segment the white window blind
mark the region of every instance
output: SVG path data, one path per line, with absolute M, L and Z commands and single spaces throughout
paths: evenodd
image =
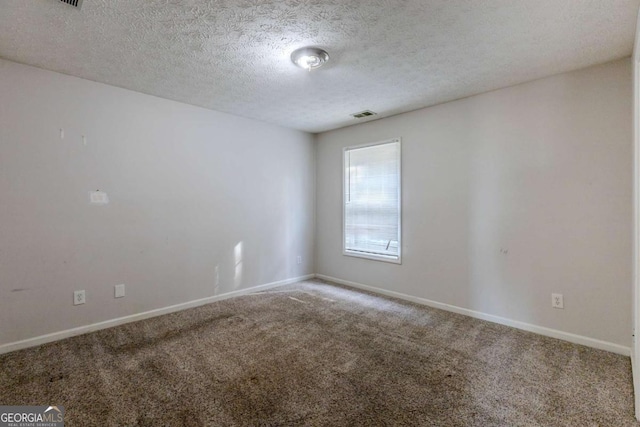
M 400 139 L 395 139 L 390 141 L 364 146 L 345 148 L 344 154 L 344 254 L 400 262 L 401 249 L 400 240 L 400 193 L 400 169 Z

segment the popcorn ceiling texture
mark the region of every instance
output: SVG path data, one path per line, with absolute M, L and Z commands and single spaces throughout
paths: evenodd
M 85 0 L 81 11 L 55 0 L 0 0 L 0 57 L 120 87 L 311 132 L 320 132 L 360 122 L 348 115 L 370 108 L 382 117 L 628 56 L 632 51 L 636 17 L 640 0 L 497 0 L 485 1 L 455 0 L 364 0 L 348 1 L 277 0 Z M 308 45 L 320 46 L 329 51 L 332 60 L 322 69 L 309 73 L 295 67 L 288 58 L 293 49 Z

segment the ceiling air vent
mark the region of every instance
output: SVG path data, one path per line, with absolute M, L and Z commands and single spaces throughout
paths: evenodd
M 81 8 L 83 1 L 84 0 L 59 0 L 62 2 L 75 7 L 79 9 Z
M 361 112 L 353 114 L 352 115 L 353 117 L 359 119 L 368 117 L 376 115 L 376 113 L 369 110 L 366 110 Z

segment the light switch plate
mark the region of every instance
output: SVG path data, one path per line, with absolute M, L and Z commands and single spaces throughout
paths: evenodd
M 109 199 L 107 193 L 106 193 L 102 191 L 93 191 L 89 192 L 89 200 L 91 204 L 103 205 L 109 203 Z

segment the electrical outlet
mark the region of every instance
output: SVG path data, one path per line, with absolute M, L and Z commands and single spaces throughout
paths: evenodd
M 119 284 L 114 286 L 114 298 L 121 298 L 125 296 L 125 284 Z
M 302 264 L 302 258 L 299 254 L 297 257 L 297 263 L 298 265 Z
M 553 308 L 562 309 L 564 308 L 563 298 L 563 294 L 552 294 L 552 306 Z
M 78 305 L 85 304 L 86 300 L 85 290 L 77 290 L 79 291 L 74 291 L 74 305 Z

